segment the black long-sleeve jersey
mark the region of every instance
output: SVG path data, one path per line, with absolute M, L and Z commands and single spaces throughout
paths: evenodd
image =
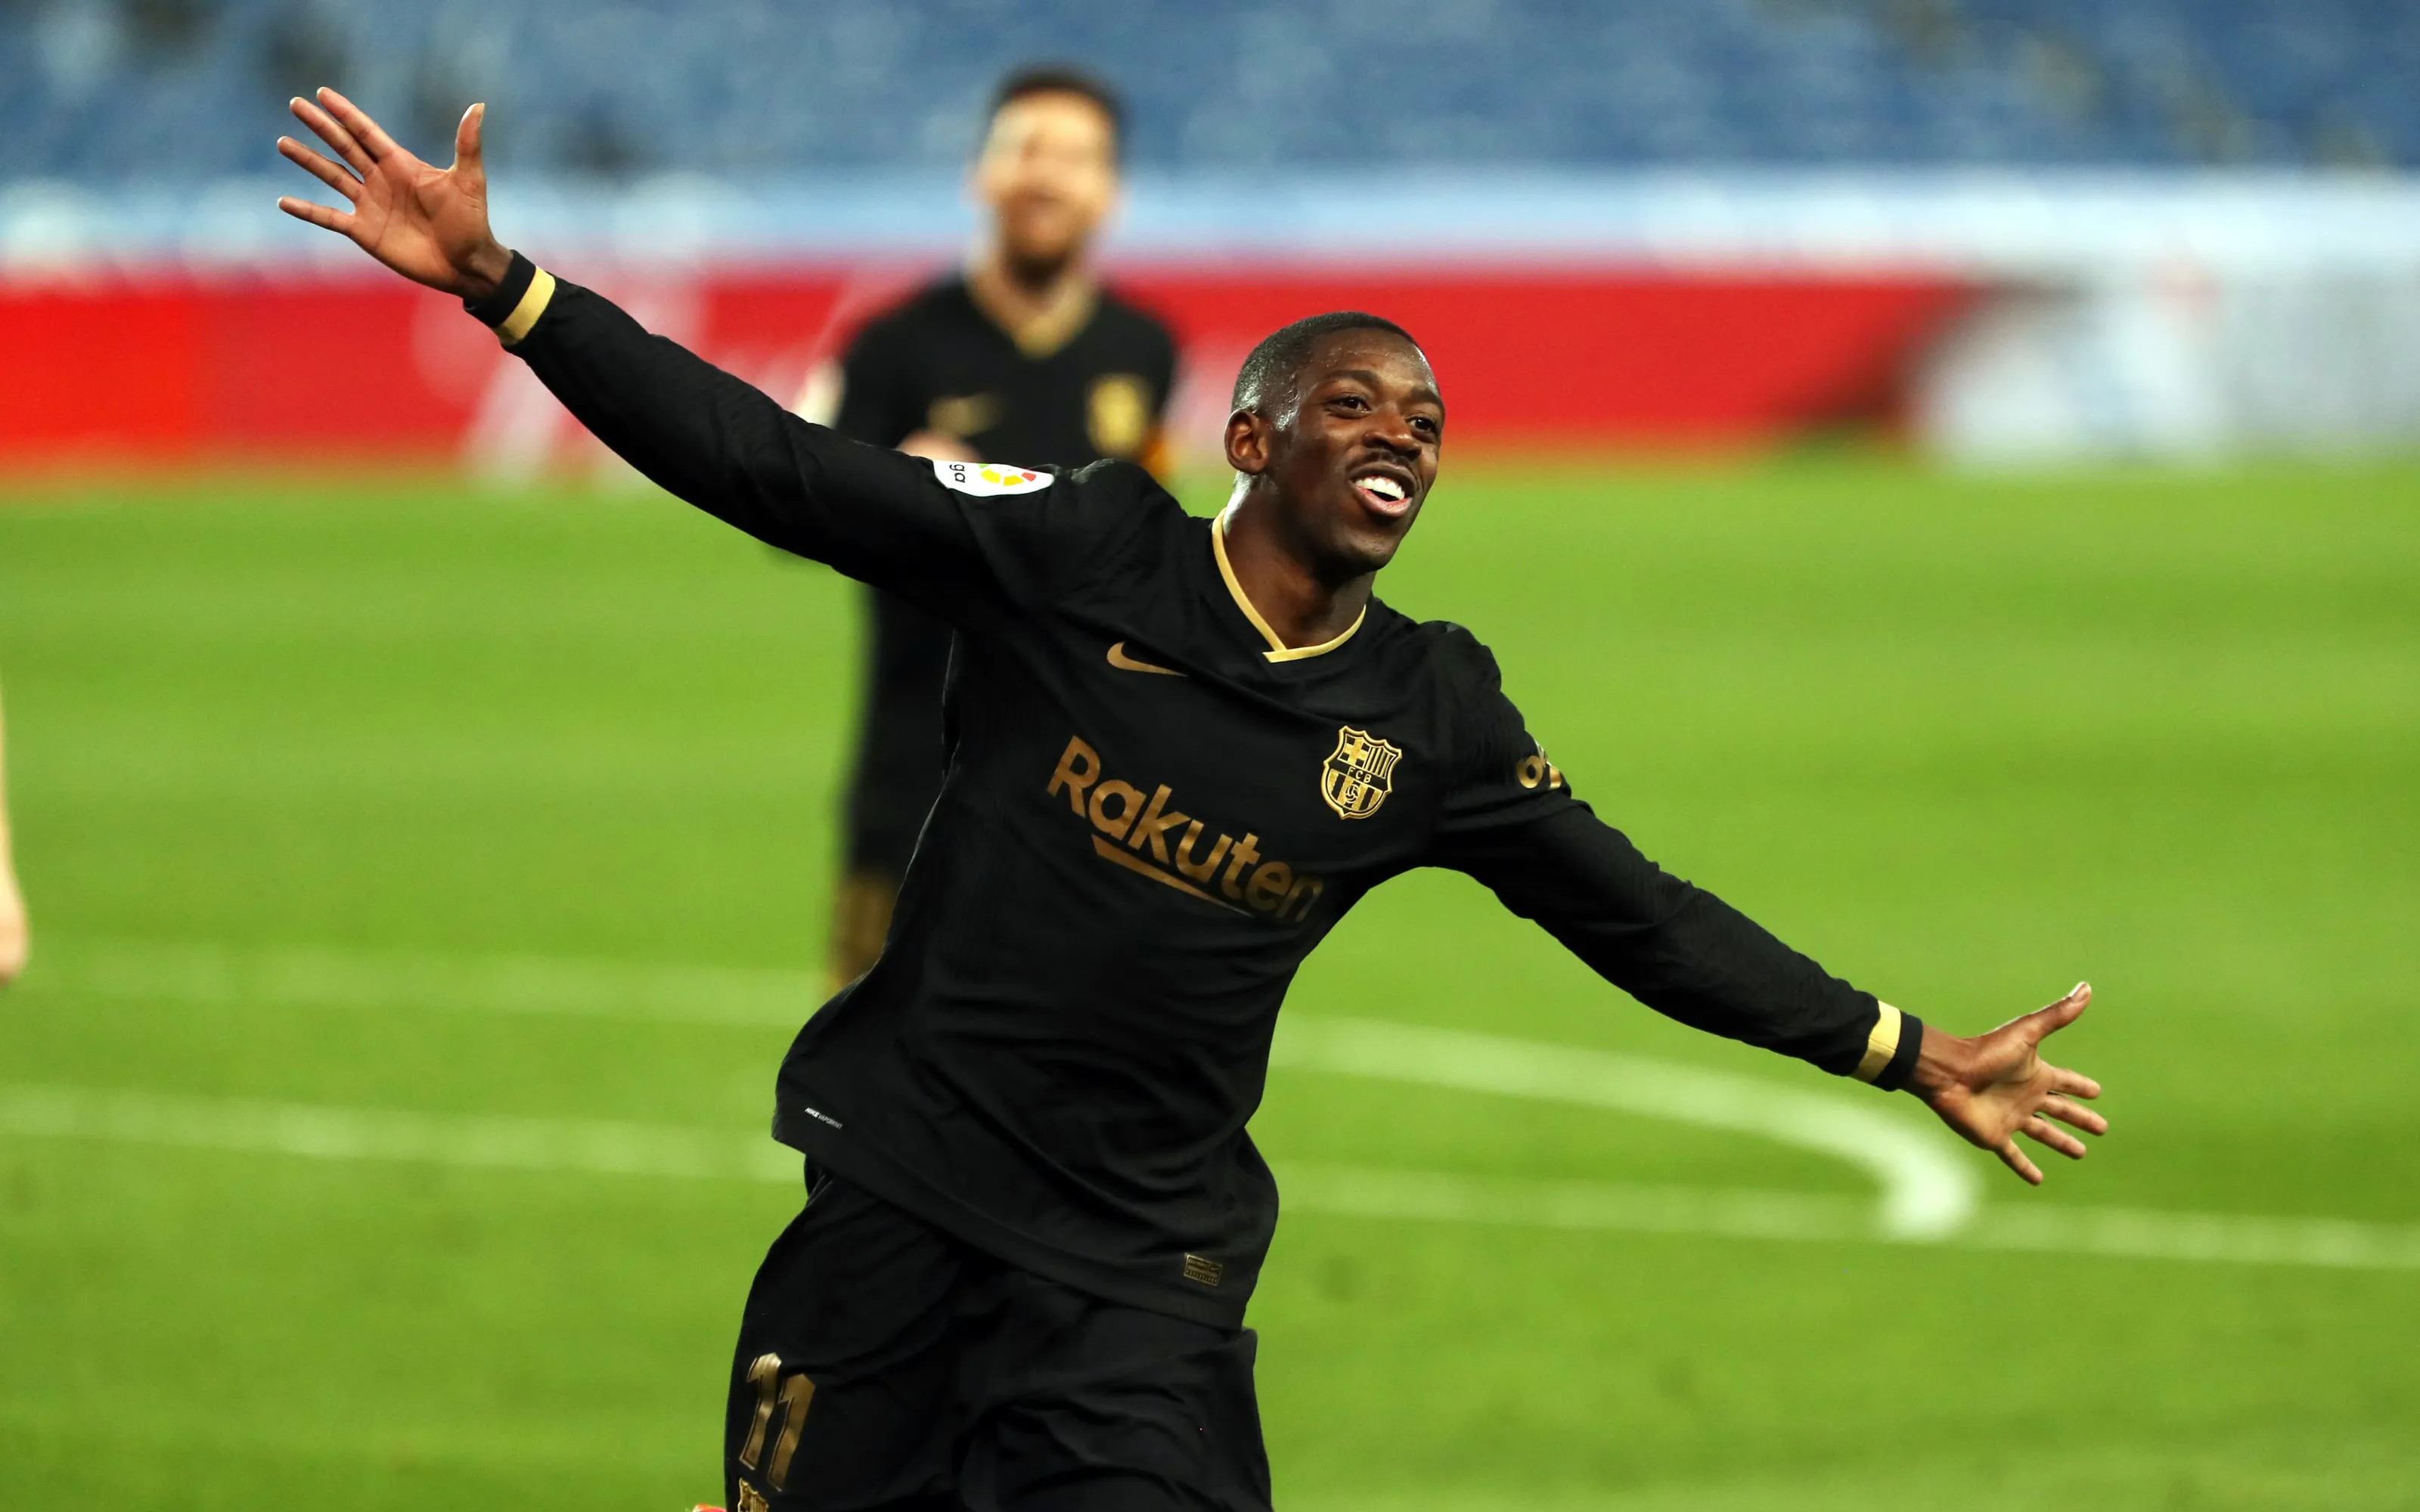
M 1078 324 L 1027 342 L 1010 334 L 978 306 L 963 277 L 953 276 L 925 288 L 868 323 L 852 341 L 843 360 L 841 397 L 832 427 L 858 440 L 892 448 L 920 429 L 953 435 L 986 460 L 1074 467 L 1109 456 L 1140 459 L 1156 431 L 1173 379 L 1174 347 L 1167 330 L 1144 311 L 1101 291 Z M 897 876 L 903 872 L 942 779 L 941 699 L 952 638 L 951 625 L 897 596 L 876 589 L 869 594 L 865 706 L 848 783 L 845 856 L 848 867 Z
M 1069 471 L 925 462 L 839 438 L 639 326 L 607 301 L 518 260 L 504 288 L 475 307 L 580 420 L 661 486 L 752 535 L 905 596 L 956 626 L 961 649 L 945 703 L 946 777 L 877 964 L 807 1022 L 778 1075 L 775 1134 L 890 1201 L 1016 1265 L 1117 1300 L 1230 1327 L 1239 1323 L 1278 1216 L 1275 1182 L 1245 1131 L 1262 1094 L 1275 1018 L 1295 970 L 1349 907 L 1387 878 L 1421 865 L 1463 870 L 1644 1003 L 1686 1023 L 1892 1088 L 1912 1068 L 1921 1026 L 1824 971 L 1708 893 L 1660 871 L 1575 797 L 1501 691 L 1493 656 L 1459 625 L 1414 622 L 1373 600 L 1355 627 L 1325 645 L 1283 647 L 1240 592 L 1215 523 L 1188 516 L 1139 466 L 1109 461 Z

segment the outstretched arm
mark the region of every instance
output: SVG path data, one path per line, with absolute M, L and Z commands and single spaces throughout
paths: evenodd
M 2015 1143 L 2020 1133 L 2071 1158 L 2083 1158 L 2087 1147 L 2059 1123 L 2097 1135 L 2108 1122 L 2077 1101 L 2099 1096 L 2097 1082 L 2041 1060 L 2040 1042 L 2081 1015 L 2091 993 L 2084 983 L 2057 1002 L 1972 1039 L 1945 1033 L 1838 980 L 1706 890 L 1665 872 L 1573 795 L 1562 774 L 1527 734 L 1518 712 L 1497 687 L 1490 659 L 1472 700 L 1473 729 L 1465 771 L 1442 815 L 1433 859 L 1487 884 L 1513 912 L 1536 920 L 1601 975 L 1661 1012 L 1702 1029 L 1798 1057 L 1825 1070 L 1918 1096 L 1961 1136 L 1993 1152 L 2020 1177 L 2038 1185 L 2042 1174 Z
M 2084 1158 L 2086 1146 L 2054 1119 L 2095 1135 L 2107 1132 L 2107 1120 L 2076 1100 L 2099 1097 L 2096 1081 L 2042 1060 L 2037 1049 L 2046 1037 L 2076 1020 L 2090 998 L 2089 986 L 1979 1037 L 1962 1038 L 1923 1023 L 1830 975 L 1711 893 L 1664 872 L 1575 799 L 1562 813 L 1457 841 L 1449 861 L 1491 887 L 1512 911 L 1535 919 L 1599 973 L 1658 1011 L 1702 1029 L 1801 1057 L 1824 1069 L 1919 1096 L 1961 1137 L 1993 1152 L 2022 1179 L 2040 1185 L 2043 1175 L 2016 1143 L 2019 1133 L 2071 1158 Z
M 344 210 L 288 196 L 278 203 L 285 212 L 347 237 L 385 266 L 411 280 L 459 297 L 595 435 L 665 489 L 759 538 L 895 592 L 961 624 L 1002 571 L 1002 542 L 1047 532 L 1073 507 L 1048 481 L 999 484 L 958 475 L 944 485 L 945 465 L 861 444 L 794 416 L 765 393 L 641 327 L 605 298 L 552 276 L 503 247 L 490 233 L 480 145 L 483 106 L 467 111 L 457 132 L 455 164 L 442 171 L 413 157 L 340 93 L 321 89 L 317 103 L 297 99 L 290 107 L 335 157 L 281 137 L 279 150 L 349 202 Z M 970 516 L 968 495 L 1006 492 L 1025 497 L 986 501 L 980 520 Z

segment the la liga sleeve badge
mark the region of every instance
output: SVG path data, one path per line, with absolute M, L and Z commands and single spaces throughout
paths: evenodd
M 1363 819 L 1374 814 L 1391 792 L 1391 774 L 1404 753 L 1401 747 L 1348 725 L 1339 729 L 1336 748 L 1323 764 L 1320 791 L 1326 803 L 1343 819 Z
M 1000 464 L 936 460 L 931 464 L 939 482 L 953 490 L 974 497 L 992 497 L 1028 493 L 1047 488 L 1056 481 L 1053 473 Z

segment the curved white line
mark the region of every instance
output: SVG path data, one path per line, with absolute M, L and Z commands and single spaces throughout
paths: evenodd
M 1280 1019 L 1272 1064 L 1606 1108 L 1759 1135 L 1839 1158 L 1871 1173 L 1881 1187 L 1880 1233 L 1893 1239 L 1933 1240 L 1957 1232 L 1974 1217 L 1979 1194 L 1971 1158 L 1940 1135 L 1890 1116 L 1879 1098 L 1807 1092 L 1761 1078 L 1510 1038 L 1296 1012 Z M 295 948 L 244 950 L 209 945 L 54 940 L 41 973 L 66 990 L 111 997 L 212 1004 L 243 1002 L 401 1011 L 429 1008 L 790 1027 L 803 1021 L 825 996 L 821 980 L 793 971 L 693 967 L 541 957 L 477 957 Z
M 1958 1233 L 1975 1218 L 1980 1185 L 1962 1149 L 1873 1107 L 1745 1075 L 1542 1042 L 1360 1019 L 1291 1015 L 1281 1020 L 1271 1058 L 1276 1066 L 1590 1106 L 1756 1135 L 1838 1158 L 1869 1172 L 1882 1188 L 1877 1225 L 1883 1238 L 1935 1242 Z
M 159 1096 L 136 1090 L 0 1084 L 0 1137 L 58 1138 L 340 1161 L 395 1162 L 475 1168 L 687 1180 L 742 1180 L 797 1185 L 799 1156 L 756 1134 L 663 1125 Z M 1742 1189 L 1718 1190 L 1467 1177 L 1453 1173 L 1287 1163 L 1286 1210 L 1380 1220 L 1724 1236 L 1773 1241 L 1854 1241 L 1879 1239 L 1868 1204 L 1854 1198 Z M 2420 1226 L 2090 1208 L 1993 1211 L 1952 1242 L 1964 1246 L 2192 1261 L 2420 1271 Z

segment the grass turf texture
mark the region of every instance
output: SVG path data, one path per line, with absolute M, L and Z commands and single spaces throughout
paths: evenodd
M 2108 1083 L 2118 1133 L 2039 1195 L 1993 1171 L 1992 1200 L 2411 1221 L 2420 1036 L 2420 473 L 2408 468 L 1978 481 L 1824 462 L 1699 472 L 1465 471 L 1442 490 L 1386 589 L 1399 608 L 1472 625 L 1577 789 L 1667 864 L 1716 888 L 1841 972 L 1946 1025 L 1975 1029 L 2092 977 L 2102 998 L 2060 1049 Z M 653 496 L 230 483 L 25 494 L 0 513 L 0 642 L 20 856 L 38 919 L 36 968 L 0 1002 L 0 1081 L 379 1107 L 761 1128 L 781 1030 L 85 998 L 43 971 L 122 939 L 813 967 L 819 952 L 855 640 L 848 587 Z M 2420 1507 L 2420 1274 L 1435 1226 L 1292 1215 L 1257 1303 L 1264 1408 L 1281 1504 L 1320 1512 L 1507 1508 L 2032 1507 L 2063 1494 L 2108 1507 Z M 796 1199 L 779 1186 L 358 1164 L 51 1140 L 0 1140 L 0 1505 L 677 1507 L 713 1492 L 728 1344 L 749 1273 Z M 1405 878 L 1364 905 L 1303 975 L 1289 1010 L 1463 1026 L 1821 1082 L 1814 1073 L 1679 1029 L 1620 997 L 1459 877 Z M 1280 1072 L 1256 1127 L 1273 1160 L 1854 1193 L 1848 1169 L 1753 1140 L 1574 1109 Z

